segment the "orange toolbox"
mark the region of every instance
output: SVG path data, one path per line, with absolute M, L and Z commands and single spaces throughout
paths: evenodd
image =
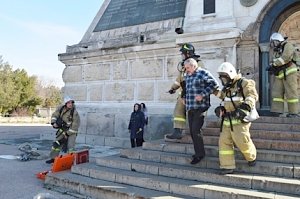
M 61 155 L 59 156 L 54 159 L 54 164 L 53 162 L 52 170 L 50 171 L 54 172 L 57 172 L 65 170 L 71 169 L 72 166 L 74 161 L 74 155 L 73 153 L 69 153 L 71 154 Z
M 70 153 L 72 154 L 61 155 L 55 158 L 52 167 L 53 168 L 49 171 L 45 171 L 37 173 L 36 176 L 38 179 L 45 180 L 47 174 L 51 172 L 57 172 L 65 170 L 71 169 L 72 166 L 74 161 L 74 154 Z
M 75 165 L 83 163 L 89 162 L 89 151 L 87 148 L 86 150 L 78 151 L 77 152 L 59 156 L 54 159 L 54 162 L 50 171 L 46 171 L 40 172 L 36 174 L 37 178 L 44 180 L 45 180 L 46 175 L 51 172 L 57 172 L 66 170 L 71 169 L 72 165 Z

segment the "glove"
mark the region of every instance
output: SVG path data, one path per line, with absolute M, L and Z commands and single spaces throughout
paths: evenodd
M 216 107 L 214 111 L 216 116 L 218 117 L 222 117 L 222 114 L 223 116 L 226 112 L 226 110 L 224 106 L 219 106 L 217 107 Z
M 235 113 L 236 113 L 236 117 L 241 120 L 242 120 L 250 113 L 248 111 L 238 108 Z
M 246 103 L 242 103 L 239 107 L 241 109 L 245 110 L 249 112 L 251 111 L 251 107 L 247 104 Z
M 167 92 L 170 94 L 174 94 L 176 91 L 172 89 L 171 89 Z
M 53 128 L 58 129 L 58 125 L 54 122 L 51 123 L 51 124 Z
M 251 110 L 250 106 L 248 104 L 244 103 L 243 103 L 239 106 L 240 107 L 236 109 L 236 117 L 241 120 L 242 120 L 248 115 Z

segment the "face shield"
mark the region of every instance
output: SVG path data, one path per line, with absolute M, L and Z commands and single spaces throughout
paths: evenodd
M 229 74 L 223 73 L 219 73 L 219 79 L 220 79 L 223 86 L 226 87 L 227 87 L 231 86 L 232 82 L 232 78 L 231 80 L 230 77 L 227 75 Z
M 269 46 L 275 50 L 279 48 L 281 43 L 281 42 L 277 40 L 271 40 L 270 44 L 271 45 Z
M 181 55 L 182 60 L 186 60 L 188 57 L 187 52 L 182 52 Z

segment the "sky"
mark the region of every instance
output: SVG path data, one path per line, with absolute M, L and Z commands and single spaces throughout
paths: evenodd
M 62 78 L 62 73 L 65 66 L 62 62 L 58 61 L 58 54 L 66 52 L 66 46 L 71 45 L 78 44 L 84 35 L 102 5 L 103 0 L 0 0 L 0 54 L 4 62 L 8 62 L 13 68 L 13 70 L 20 69 L 25 69 L 30 76 L 34 75 L 38 77 L 44 84 L 62 87 L 64 84 Z

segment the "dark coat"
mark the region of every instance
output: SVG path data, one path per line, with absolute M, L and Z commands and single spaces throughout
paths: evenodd
M 130 121 L 128 127 L 128 128 L 130 131 L 130 139 L 134 139 L 138 138 L 142 139 L 143 137 L 145 121 L 145 117 L 143 112 L 141 112 L 141 108 L 139 104 L 139 108 L 136 112 L 135 109 L 131 114 Z M 141 131 L 138 130 L 142 129 L 141 130 Z

